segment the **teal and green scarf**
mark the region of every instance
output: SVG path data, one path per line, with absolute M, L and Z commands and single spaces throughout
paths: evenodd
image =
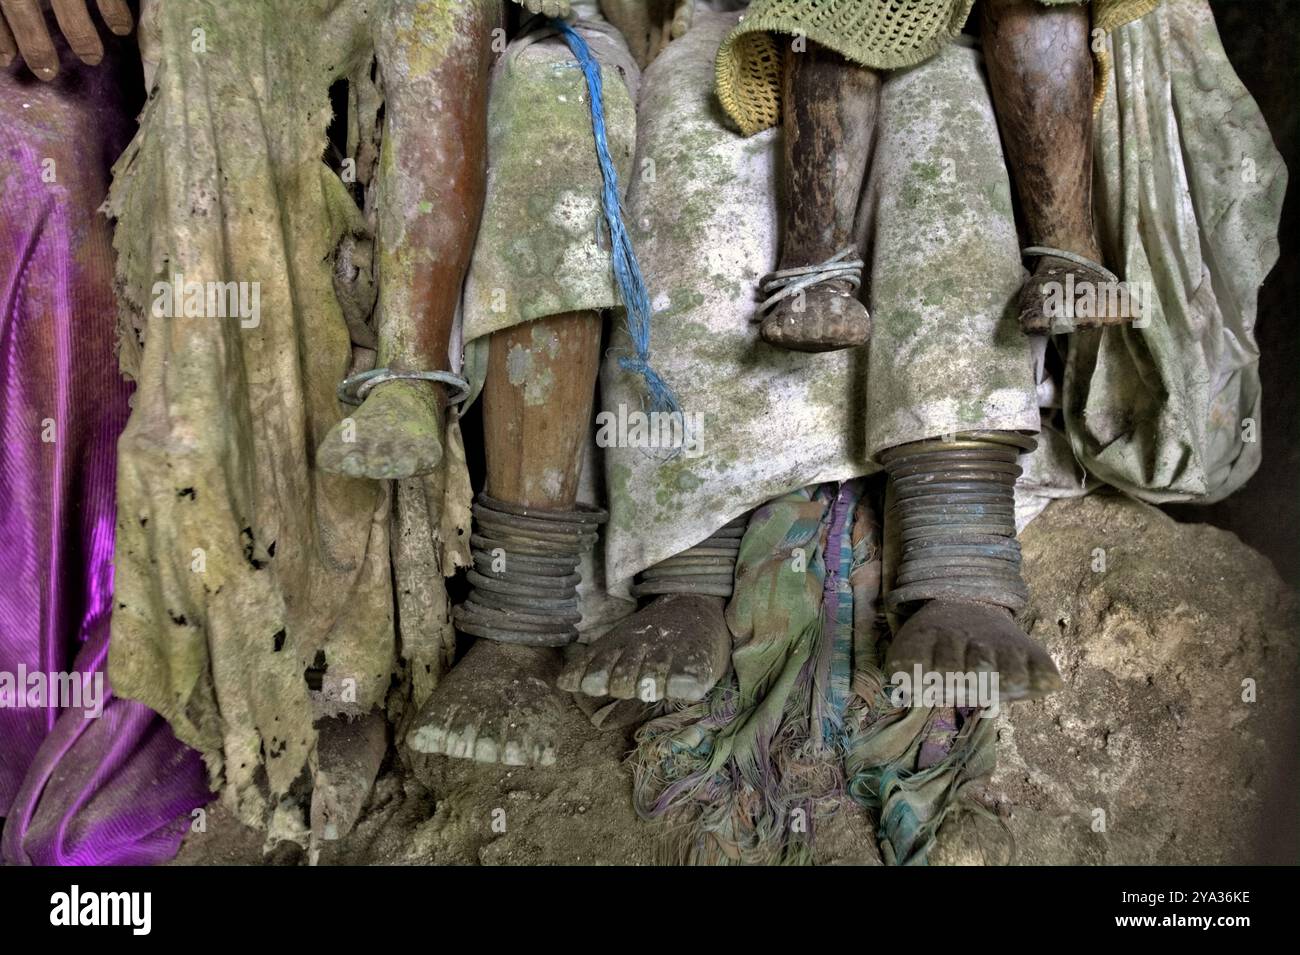
M 882 851 L 888 863 L 924 863 L 940 828 L 970 783 L 991 771 L 994 753 L 993 722 L 974 715 L 949 739 L 936 735 L 943 725 L 939 711 L 894 707 L 875 658 L 880 572 L 878 525 L 859 481 L 799 489 L 754 511 L 738 555 L 735 592 L 726 613 L 733 636 L 732 673 L 704 700 L 652 719 L 638 731 L 632 760 L 635 806 L 643 818 L 660 820 L 668 827 L 664 861 L 683 863 L 810 863 L 815 823 L 837 810 L 845 793 L 880 814 Z M 951 747 L 932 765 L 917 771 L 923 744 L 933 736 Z

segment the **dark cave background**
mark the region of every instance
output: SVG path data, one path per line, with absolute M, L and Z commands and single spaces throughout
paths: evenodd
M 1224 45 L 1236 72 L 1257 101 L 1289 170 L 1290 177 L 1280 226 L 1280 257 L 1260 292 L 1257 326 L 1263 393 L 1263 409 L 1260 429 L 1263 452 L 1261 468 L 1242 490 L 1214 506 L 1171 505 L 1164 508 L 1180 521 L 1205 522 L 1233 531 L 1245 542 L 1266 555 L 1291 587 L 1300 587 L 1300 540 L 1297 533 L 1300 510 L 1300 416 L 1297 392 L 1297 371 L 1300 367 L 1300 340 L 1296 327 L 1296 302 L 1299 295 L 1296 179 L 1300 172 L 1300 114 L 1295 97 L 1300 87 L 1300 4 L 1294 0 L 1210 0 Z
M 1210 506 L 1172 505 L 1165 509 L 1179 521 L 1203 521 L 1229 530 L 1268 557 L 1287 584 L 1300 588 L 1300 541 L 1296 530 L 1300 514 L 1300 413 L 1297 394 L 1297 372 L 1300 368 L 1300 339 L 1296 325 L 1296 304 L 1300 289 L 1297 262 L 1298 251 L 1296 181 L 1300 173 L 1300 111 L 1295 100 L 1300 81 L 1300 4 L 1296 0 L 1210 0 L 1225 49 L 1240 78 L 1257 101 L 1290 174 L 1279 232 L 1280 258 L 1260 291 L 1256 335 L 1261 354 L 1263 455 L 1260 469 L 1244 488 L 1222 502 Z M 1293 747 L 1280 766 L 1260 768 L 1274 780 L 1259 834 L 1260 862 L 1293 865 L 1300 861 L 1300 816 L 1295 785 L 1300 776 L 1300 747 Z

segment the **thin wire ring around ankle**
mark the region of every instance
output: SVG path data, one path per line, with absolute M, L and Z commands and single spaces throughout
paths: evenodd
M 338 400 L 349 405 L 360 405 L 372 390 L 380 384 L 395 380 L 420 380 L 454 387 L 459 390 L 447 398 L 448 406 L 456 406 L 468 398 L 470 393 L 469 382 L 464 378 L 447 371 L 397 371 L 387 368 L 378 368 L 352 375 L 340 382 L 337 391 Z

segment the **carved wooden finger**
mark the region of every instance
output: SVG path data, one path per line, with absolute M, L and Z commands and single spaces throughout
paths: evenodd
M 4 17 L 13 36 L 17 47 L 29 69 L 41 80 L 52 80 L 59 72 L 58 56 L 48 31 L 39 3 L 34 0 L 0 0 L 0 14 Z
M 127 35 L 132 31 L 134 24 L 130 9 L 126 4 L 125 0 L 97 0 L 99 12 L 105 23 L 114 34 L 121 35 Z
M 102 61 L 104 52 L 97 30 L 89 15 L 84 0 L 52 0 L 52 7 L 60 29 L 73 52 L 85 63 L 95 65 Z
M 18 55 L 18 47 L 2 15 L 0 15 L 0 68 L 8 67 Z

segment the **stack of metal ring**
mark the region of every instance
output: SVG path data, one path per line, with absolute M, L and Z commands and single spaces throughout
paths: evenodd
M 891 612 L 913 602 L 939 598 L 970 599 L 996 604 L 1017 612 L 1026 604 L 1029 592 L 1021 574 L 1021 550 L 1015 534 L 1014 484 L 1021 472 L 1017 459 L 1021 453 L 1035 449 L 1034 439 L 1012 431 L 962 432 L 949 438 L 915 442 L 889 449 L 879 456 L 892 481 L 892 504 L 885 521 L 893 522 L 901 548 L 898 569 L 887 602 Z
M 602 509 L 580 505 L 573 511 L 548 510 L 501 502 L 482 493 L 472 507 L 475 525 L 471 546 L 474 567 L 467 576 L 474 590 L 453 614 L 457 628 L 463 632 L 503 642 L 541 646 L 564 646 L 577 638 L 577 625 L 581 619 L 577 595 L 581 556 L 592 547 L 608 514 Z
M 636 597 L 668 594 L 694 594 L 729 598 L 733 593 L 735 564 L 747 523 L 747 514 L 730 522 L 701 543 L 654 565 L 643 572 L 630 592 Z

